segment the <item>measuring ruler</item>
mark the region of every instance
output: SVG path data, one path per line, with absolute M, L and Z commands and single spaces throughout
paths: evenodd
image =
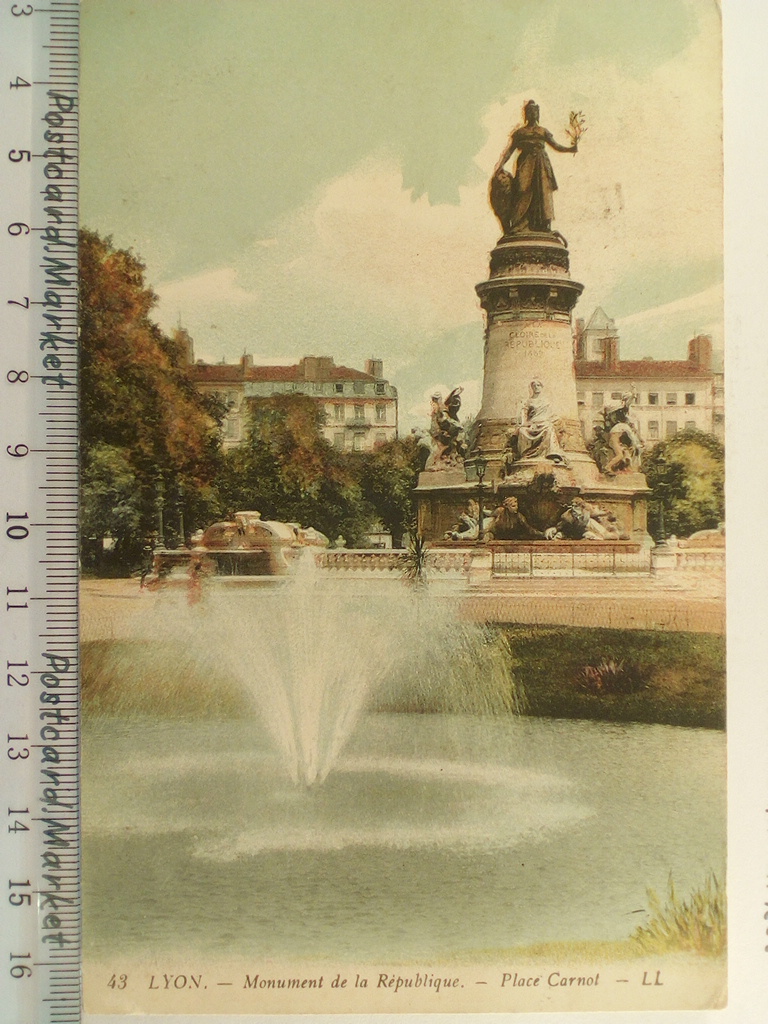
M 45 0 L 40 4 L 0 0 L 0 483 L 0 851 L 0 1023 L 77 1022 L 80 1018 L 80 936 L 78 744 L 78 572 L 77 161 L 78 4 L 72 0 Z

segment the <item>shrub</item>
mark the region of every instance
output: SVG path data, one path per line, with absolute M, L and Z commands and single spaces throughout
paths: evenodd
M 405 580 L 416 586 L 425 586 L 427 582 L 427 559 L 428 545 L 421 534 L 415 533 L 411 537 L 408 547 L 400 556 L 400 562 L 402 569 L 402 575 Z
M 637 693 L 644 689 L 647 683 L 640 670 L 636 664 L 610 659 L 604 660 L 597 665 L 585 665 L 577 676 L 574 684 L 579 690 L 595 695 L 628 694 Z
M 726 898 L 724 887 L 714 874 L 710 872 L 703 887 L 691 893 L 687 900 L 678 898 L 671 875 L 668 882 L 667 900 L 664 905 L 654 889 L 647 889 L 650 917 L 648 923 L 637 928 L 630 938 L 646 953 L 657 953 L 690 951 L 705 955 L 717 956 L 725 952 L 727 935 Z

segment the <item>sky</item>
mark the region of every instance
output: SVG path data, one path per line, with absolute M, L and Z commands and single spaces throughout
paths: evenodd
M 564 144 L 570 110 L 582 110 L 588 127 L 575 156 L 551 153 L 558 184 L 553 226 L 569 239 L 572 275 L 586 286 L 574 315 L 588 317 L 598 304 L 618 322 L 623 357 L 685 358 L 688 338 L 705 331 L 723 348 L 720 17 L 713 0 L 257 0 L 82 0 L 81 221 L 141 255 L 159 300 L 155 316 L 166 329 L 181 323 L 193 335 L 197 358 L 234 361 L 246 350 L 260 363 L 294 362 L 306 354 L 326 354 L 357 368 L 370 356 L 383 357 L 386 376 L 399 387 L 401 422 L 406 429 L 427 419 L 430 393 L 464 385 L 464 413 L 480 407 L 484 323 L 473 286 L 487 276 L 488 255 L 501 233 L 487 203 L 487 179 L 529 97 L 540 102 L 542 123 Z

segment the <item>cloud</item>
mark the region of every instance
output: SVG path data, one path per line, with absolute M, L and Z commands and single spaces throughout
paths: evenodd
M 587 285 L 578 313 L 583 316 L 612 296 L 613 308 L 607 310 L 642 344 L 673 356 L 695 328 L 721 335 L 720 299 L 702 290 L 694 270 L 719 259 L 722 246 L 721 211 L 719 37 L 708 23 L 686 49 L 642 79 L 598 55 L 565 67 L 541 44 L 515 72 L 516 90 L 480 115 L 487 139 L 475 158 L 477 177 L 460 186 L 458 203 L 435 203 L 405 187 L 400 163 L 393 153 L 373 153 L 334 180 L 319 183 L 311 198 L 276 225 L 268 245 L 257 241 L 234 259 L 231 266 L 159 286 L 163 322 L 175 323 L 179 313 L 203 353 L 273 352 L 289 359 L 316 351 L 357 366 L 373 353 L 384 357 L 390 374 L 402 369 L 401 390 L 421 395 L 424 381 L 408 380 L 409 368 L 445 334 L 465 325 L 476 325 L 478 357 L 482 354 L 482 316 L 473 286 L 487 274 L 487 255 L 500 233 L 486 199 L 487 178 L 511 130 L 519 122 L 522 103 L 533 95 L 541 105 L 542 121 L 562 143 L 570 109 L 583 108 L 589 128 L 576 155 L 551 155 L 560 188 L 555 197 L 555 226 L 569 237 L 573 276 Z M 447 347 L 438 374 L 448 380 L 455 361 Z
M 259 300 L 258 294 L 240 287 L 236 270 L 231 267 L 223 267 L 174 281 L 161 283 L 156 289 L 159 299 L 158 318 L 164 329 L 170 329 L 180 321 L 191 330 L 193 338 L 205 337 L 209 343 L 205 354 L 197 347 L 196 356 L 212 360 L 220 358 L 222 354 L 233 355 L 232 341 L 239 333 L 238 329 L 244 318 L 252 316 Z M 234 350 L 239 354 L 243 346 Z
M 671 302 L 624 317 L 619 319 L 619 327 L 632 327 L 639 324 L 656 323 L 667 318 L 682 315 L 694 318 L 711 319 L 723 310 L 724 292 L 722 283 L 718 283 L 703 291 Z
M 661 358 L 683 359 L 687 357 L 687 341 L 696 334 L 707 334 L 711 336 L 715 350 L 723 350 L 723 313 L 724 291 L 722 282 L 702 291 L 616 320 L 621 340 L 621 350 L 623 358 L 636 358 L 645 355 Z M 670 338 L 676 339 L 676 345 L 670 345 Z

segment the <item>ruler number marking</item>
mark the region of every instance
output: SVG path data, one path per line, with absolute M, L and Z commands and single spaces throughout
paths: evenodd
M 29 740 L 28 734 L 21 736 L 14 736 L 7 733 L 7 748 L 6 752 L 8 759 L 13 761 L 22 760 L 26 760 L 30 754 L 30 747 L 16 747 L 11 744 L 24 742 Z
M 31 830 L 24 822 L 19 820 L 16 816 L 20 816 L 25 814 L 29 814 L 29 808 L 19 809 L 8 808 L 7 811 L 8 816 L 14 817 L 13 823 L 8 825 L 7 828 L 9 833 L 27 832 Z
M 20 588 L 14 588 L 6 587 L 6 595 L 9 596 L 12 594 L 28 594 L 28 587 Z M 6 602 L 6 608 L 8 611 L 14 609 L 27 609 L 28 607 L 27 601 L 22 604 L 17 604 Z
M 23 882 L 8 881 L 9 889 L 13 890 L 9 894 L 8 901 L 10 905 L 15 907 L 32 906 L 32 896 L 31 892 L 20 892 L 15 890 L 32 887 L 29 879 Z
M 29 528 L 21 523 L 15 523 L 6 527 L 6 534 L 10 540 L 23 540 L 29 537 Z M 29 519 L 29 513 L 19 514 L 6 513 L 6 524 L 12 520 Z M 28 446 L 24 445 L 22 447 L 27 448 L 27 452 L 18 453 L 13 457 L 22 457 L 28 453 Z M 13 456 L 13 454 L 8 446 L 8 453 Z
M 12 964 L 10 968 L 10 974 L 12 978 L 16 979 L 29 978 L 32 974 L 32 966 L 25 964 L 13 964 L 14 960 L 32 959 L 32 954 L 28 952 L 23 954 L 13 953 L 9 953 Z

